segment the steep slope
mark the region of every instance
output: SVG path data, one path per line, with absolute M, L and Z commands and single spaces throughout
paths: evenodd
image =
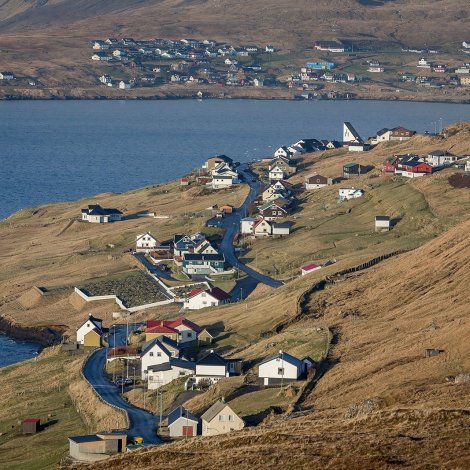
M 470 270 L 469 220 L 418 249 L 380 264 L 359 276 L 336 284 L 311 299 L 307 312 L 311 325 L 326 323 L 336 331 L 336 339 L 329 362 L 329 368 L 302 405 L 305 411 L 265 422 L 262 426 L 215 438 L 201 438 L 151 449 L 95 465 L 96 469 L 106 468 L 133 469 L 155 468 L 165 462 L 165 468 L 175 469 L 190 461 L 193 468 L 226 468 L 235 465 L 239 468 L 337 468 L 344 469 L 395 468 L 399 465 L 409 468 L 467 468 L 470 464 L 470 436 L 464 431 L 470 424 L 470 383 L 453 383 L 447 376 L 470 371 L 470 320 L 467 315 L 470 298 L 466 283 Z M 425 348 L 442 350 L 436 357 L 425 357 Z

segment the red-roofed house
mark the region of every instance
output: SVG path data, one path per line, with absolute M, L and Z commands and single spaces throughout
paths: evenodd
M 302 276 L 310 273 L 319 269 L 321 269 L 321 266 L 313 263 L 304 266 L 301 268 L 301 272 Z
M 199 289 L 193 289 L 193 290 L 185 301 L 184 308 L 191 310 L 196 310 L 212 306 L 217 306 L 225 304 L 230 302 L 230 295 L 218 287 L 213 287 L 215 288 L 205 290 Z
M 208 342 L 208 338 L 213 338 L 207 331 L 198 325 L 184 317 L 180 317 L 173 320 L 148 320 L 146 324 L 145 335 L 146 333 L 146 342 L 162 336 L 166 336 L 180 344 L 200 339 L 203 342 Z M 197 295 L 202 292 L 207 292 L 200 289 L 193 289 L 190 295 Z M 218 288 L 214 288 L 216 291 L 215 296 L 218 290 L 228 296 L 225 292 Z M 221 298 L 223 296 L 219 294 Z
M 165 336 L 175 341 L 178 341 L 179 332 L 174 328 L 168 326 L 168 322 L 163 320 L 153 321 L 148 320 L 146 325 L 145 332 L 146 342 L 157 338 L 161 336 Z

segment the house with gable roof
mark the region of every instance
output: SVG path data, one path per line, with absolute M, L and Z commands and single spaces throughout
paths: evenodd
M 285 382 L 298 381 L 311 365 L 311 359 L 307 357 L 301 360 L 281 350 L 278 353 L 265 359 L 258 365 L 258 374 L 260 385 L 277 385 Z
M 212 350 L 196 362 L 195 371 L 195 381 L 196 385 L 202 380 L 208 380 L 212 385 L 222 378 L 241 374 L 242 362 L 241 360 L 233 359 L 227 359 Z
M 245 425 L 244 421 L 240 418 L 224 400 L 219 400 L 212 405 L 201 417 L 202 425 L 202 436 L 211 436 L 223 434 L 243 429 Z
M 230 302 L 231 298 L 229 294 L 218 287 L 215 287 L 211 289 L 193 289 L 189 295 L 186 299 L 184 303 L 184 308 L 190 310 L 197 310 L 208 307 L 219 306 Z
M 182 406 L 180 405 L 169 413 L 167 418 L 168 426 L 169 433 L 170 437 L 192 437 L 198 435 L 198 429 L 199 419 Z
M 88 207 L 81 210 L 82 217 L 81 221 L 86 221 L 92 223 L 108 223 L 122 220 L 123 215 L 122 212 L 117 209 L 113 208 L 104 208 L 97 204 L 93 205 L 88 205 Z
M 146 232 L 136 236 L 136 252 L 149 253 L 162 245 L 154 236 L 152 236 L 150 232 Z
M 103 344 L 104 336 L 107 331 L 103 326 L 101 319 L 97 318 L 90 314 L 88 318 L 77 330 L 76 334 L 77 344 L 80 344 L 84 346 L 95 347 L 101 347 Z

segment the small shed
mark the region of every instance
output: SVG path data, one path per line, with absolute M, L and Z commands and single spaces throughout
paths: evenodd
M 375 216 L 375 232 L 380 232 L 389 231 L 391 227 L 391 223 L 390 218 L 389 216 L 380 215 L 376 215 L 378 216 Z
M 301 269 L 301 275 L 303 276 L 319 269 L 321 269 L 321 266 L 313 263 L 303 266 Z
M 233 206 L 228 204 L 224 204 L 226 205 L 221 205 L 219 209 L 222 213 L 231 214 L 233 211 Z
M 180 180 L 180 185 L 183 186 L 188 186 L 189 184 L 189 178 L 185 177 L 182 177 Z
M 178 407 L 168 414 L 168 425 L 169 433 L 171 437 L 192 437 L 197 435 L 197 430 L 199 419 L 188 411 L 182 406 Z
M 22 430 L 23 434 L 32 434 L 36 433 L 40 431 L 40 419 L 38 418 L 27 418 L 22 421 Z

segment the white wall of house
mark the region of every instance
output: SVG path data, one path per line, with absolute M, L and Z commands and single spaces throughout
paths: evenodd
M 222 378 L 228 376 L 228 373 L 226 365 L 200 365 L 196 364 L 196 383 L 204 379 L 209 379 L 213 382 L 215 382 Z
M 208 307 L 213 306 L 218 306 L 221 302 L 206 292 L 202 292 L 194 296 L 185 300 L 184 307 L 190 310 L 197 310 Z
M 149 366 L 162 364 L 169 362 L 170 356 L 160 347 L 158 343 L 155 343 L 151 349 L 147 351 L 141 358 L 141 369 L 142 377 L 145 377 L 146 372 Z
M 80 344 L 84 344 L 84 339 L 86 334 L 94 329 L 98 325 L 95 325 L 92 321 L 88 320 L 82 326 L 78 328 L 77 333 L 77 343 Z
M 272 229 L 272 234 L 275 235 L 289 235 L 290 233 L 290 228 L 289 226 L 283 227 L 278 227 L 274 225 Z
M 272 180 L 280 180 L 284 179 L 286 175 L 284 171 L 280 168 L 278 166 L 274 166 L 269 172 L 269 179 Z
M 178 339 L 178 343 L 184 343 L 197 340 L 197 334 L 195 331 L 183 324 L 182 324 L 174 328 L 180 332 L 180 334 Z
M 178 378 L 184 376 L 192 375 L 195 372 L 191 369 L 188 369 L 176 366 L 172 366 L 171 369 L 163 371 L 155 371 L 149 370 L 147 375 L 148 379 L 148 389 L 151 390 L 157 389 L 162 386 L 165 385 Z
M 287 361 L 283 360 L 280 358 L 275 358 L 270 361 L 260 365 L 258 374 L 259 378 L 264 379 L 279 379 L 296 380 L 302 374 L 301 366 L 296 366 Z
M 253 225 L 255 221 L 255 219 L 251 218 L 247 218 L 241 220 L 240 228 L 241 234 L 252 234 L 253 232 Z

